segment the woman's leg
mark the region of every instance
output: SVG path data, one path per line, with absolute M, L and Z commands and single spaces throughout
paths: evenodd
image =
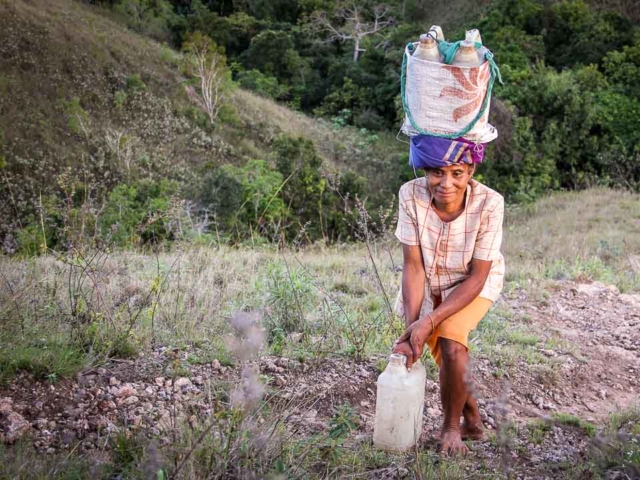
M 472 416 L 478 411 L 474 399 L 469 403 L 469 393 L 466 378 L 468 369 L 469 357 L 467 348 L 458 342 L 441 337 L 438 341 L 441 355 L 441 366 L 439 374 L 442 406 L 444 414 L 441 439 L 442 443 L 441 449 L 444 454 L 465 454 L 469 451 L 462 441 L 462 434 L 460 424 L 460 418 L 467 403 L 469 412 Z
M 482 438 L 482 425 L 477 404 L 471 393 L 471 379 L 467 344 L 469 332 L 475 328 L 491 307 L 492 301 L 478 297 L 468 306 L 445 320 L 436 327 L 436 331 L 427 341 L 430 351 L 440 370 L 440 377 L 441 397 L 445 419 L 442 430 L 442 450 L 446 453 L 452 453 L 457 452 L 464 453 L 468 450 L 461 440 L 462 438 L 477 439 Z M 460 426 L 460 415 L 464 417 L 464 424 Z M 434 304 L 438 304 L 437 298 Z
M 463 412 L 464 422 L 461 427 L 461 435 L 462 439 L 479 440 L 483 437 L 483 426 L 476 399 L 473 397 L 472 393 L 468 393 L 467 399 L 463 408 Z M 467 387 L 471 383 L 467 381 Z

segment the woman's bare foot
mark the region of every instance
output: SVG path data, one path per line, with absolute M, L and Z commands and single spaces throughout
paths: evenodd
M 468 447 L 462 442 L 461 432 L 457 430 L 444 430 L 441 435 L 441 442 L 440 453 L 446 456 L 461 455 L 466 455 L 469 451 Z
M 465 421 L 462 425 L 460 430 L 461 438 L 464 440 L 481 440 L 483 436 L 483 429 L 480 422 L 471 424 Z

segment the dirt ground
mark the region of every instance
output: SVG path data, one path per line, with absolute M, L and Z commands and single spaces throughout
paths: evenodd
M 581 462 L 598 446 L 599 434 L 573 422 L 557 420 L 568 413 L 600 428 L 608 423 L 610 415 L 638 405 L 640 361 L 640 295 L 621 295 L 616 288 L 598 283 L 555 282 L 535 296 L 520 288 L 505 294 L 497 307 L 510 313 L 509 320 L 540 340 L 535 353 L 543 360 L 532 362 L 523 355 L 507 366 L 500 363 L 479 344 L 472 346 L 475 387 L 486 429 L 485 440 L 470 443 L 471 454 L 465 464 L 469 478 L 488 478 L 493 470 L 519 478 L 561 478 L 567 466 Z M 40 452 L 50 453 L 72 449 L 87 453 L 107 450 L 107 436 L 122 429 L 140 430 L 163 441 L 176 422 L 200 423 L 218 409 L 222 391 L 228 391 L 239 379 L 239 370 L 221 365 L 218 360 L 190 365 L 186 374 L 179 367 L 192 353 L 188 351 L 172 351 L 159 347 L 150 355 L 131 361 L 118 360 L 56 383 L 37 382 L 24 373 L 0 392 L 0 409 L 24 420 L 17 435 L 26 435 Z M 349 445 L 370 445 L 375 411 L 376 380 L 384 355 L 359 364 L 341 357 L 329 357 L 304 363 L 294 359 L 265 356 L 258 363 L 270 403 L 281 405 L 287 430 L 300 438 L 328 430 L 334 410 L 347 402 L 359 415 L 359 427 L 350 434 Z M 425 393 L 425 424 L 421 442 L 426 448 L 436 450 L 441 416 L 438 385 L 431 375 Z M 400 467 L 369 473 L 369 478 L 392 478 L 405 476 Z

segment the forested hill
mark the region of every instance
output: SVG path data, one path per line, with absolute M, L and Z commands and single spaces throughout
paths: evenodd
M 32 254 L 47 248 L 62 249 L 83 241 L 98 241 L 121 247 L 182 239 L 205 242 L 228 242 L 293 239 L 308 222 L 304 242 L 324 237 L 337 241 L 352 238 L 352 228 L 344 217 L 354 206 L 355 194 L 375 205 L 393 203 L 398 186 L 406 179 L 399 167 L 406 148 L 389 134 L 365 131 L 314 118 L 238 87 L 232 80 L 224 62 L 218 68 L 224 76 L 223 99 L 214 123 L 186 91 L 191 87 L 190 56 L 128 28 L 123 16 L 102 7 L 69 0 L 0 2 L 0 103 L 1 187 L 0 234 L 5 252 Z
M 122 0 L 83 2 L 68 0 L 0 1 L 0 175 L 2 203 L 0 234 L 6 252 L 35 253 L 88 241 L 124 246 L 185 239 L 207 242 L 344 240 L 354 238 L 354 222 L 368 206 L 372 222 L 383 228 L 399 185 L 414 175 L 406 166 L 406 145 L 394 139 L 401 120 L 399 70 L 404 46 L 436 22 L 443 26 L 447 39 L 459 39 L 466 28 L 477 27 L 499 62 L 506 85 L 495 89 L 491 120 L 500 130 L 500 139 L 491 145 L 480 177 L 512 201 L 528 201 L 552 189 L 605 184 L 637 189 L 640 184 L 640 93 L 637 82 L 640 71 L 639 9 L 635 2 L 500 0 L 489 2 L 452 1 L 438 6 L 419 0 L 345 3 L 315 0 L 282 1 Z M 198 78 L 198 54 L 212 67 L 216 95 L 206 100 Z

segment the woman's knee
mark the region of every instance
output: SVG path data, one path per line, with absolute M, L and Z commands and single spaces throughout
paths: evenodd
M 438 339 L 443 362 L 447 362 L 454 361 L 460 359 L 461 356 L 466 358 L 467 354 L 467 348 L 463 345 L 453 340 L 447 339 L 442 337 Z

